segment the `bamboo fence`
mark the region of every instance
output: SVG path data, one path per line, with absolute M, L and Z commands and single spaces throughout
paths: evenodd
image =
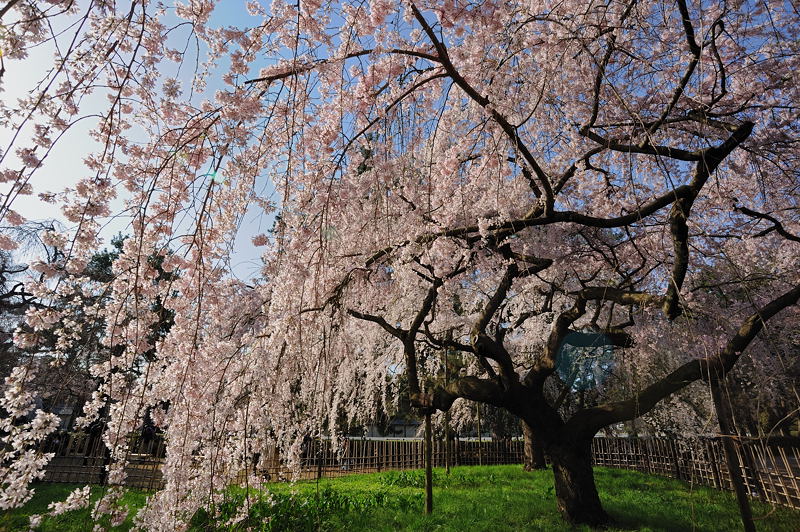
M 666 438 L 636 438 L 598 437 L 592 441 L 594 465 L 632 470 L 675 478 L 696 485 L 702 485 L 724 490 L 733 490 L 723 453 L 719 438 L 706 438 L 684 441 Z M 331 478 L 354 473 L 367 473 L 395 470 L 419 469 L 424 467 L 423 441 L 415 439 L 350 439 L 336 450 L 329 440 L 310 440 L 303 445 L 299 471 L 290 469 L 279 457 L 274 448 L 265 451 L 265 456 L 253 457 L 250 473 L 267 480 Z M 762 442 L 736 440 L 738 461 L 750 496 L 770 503 L 800 510 L 800 448 L 781 445 L 768 445 Z M 56 453 L 46 470 L 44 482 L 103 483 L 105 467 L 109 462 L 108 453 L 97 436 L 64 433 L 50 440 L 45 451 Z M 523 460 L 523 442 L 519 440 L 468 440 L 455 438 L 447 444 L 443 441 L 434 441 L 432 460 L 434 467 L 444 467 L 449 454 L 450 466 L 475 465 L 520 464 Z M 146 489 L 157 489 L 163 486 L 160 469 L 164 454 L 164 443 L 159 437 L 149 439 L 135 438 L 131 440 L 126 482 L 129 486 Z

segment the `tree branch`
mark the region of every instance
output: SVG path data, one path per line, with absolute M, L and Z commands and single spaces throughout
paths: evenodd
M 14 7 L 19 1 L 20 0 L 9 0 L 11 1 L 7 2 L 5 6 L 4 5 L 2 9 L 0 9 L 0 19 Z
M 699 62 L 702 48 L 697 44 L 694 31 L 685 0 L 677 0 L 687 41 L 692 57 L 683 76 L 674 90 L 673 95 L 669 103 L 660 116 L 646 131 L 646 138 L 650 138 L 664 122 L 675 107 L 689 82 Z
M 772 216 L 768 214 L 755 211 L 746 207 L 735 206 L 734 210 L 752 218 L 757 218 L 766 220 L 772 223 L 773 226 L 764 231 L 762 231 L 755 236 L 762 236 L 768 232 L 775 231 L 785 238 L 796 242 L 800 242 L 800 236 L 787 232 L 781 222 Z
M 492 106 L 488 98 L 482 95 L 463 78 L 451 61 L 445 45 L 438 39 L 432 29 L 413 2 L 410 6 L 415 17 L 430 40 L 437 52 L 439 61 L 456 84 L 474 101 L 482 107 L 486 109 L 508 137 L 513 147 L 521 153 L 522 157 L 534 172 L 542 188 L 545 199 L 545 213 L 551 212 L 554 202 L 554 194 L 548 177 L 520 137 L 515 127 L 501 114 Z
M 474 353 L 474 348 L 470 345 L 461 343 L 454 340 L 450 337 L 443 339 L 437 338 L 434 332 L 430 331 L 426 322 L 424 325 L 424 333 L 427 339 L 434 345 L 440 348 L 451 348 L 461 352 Z
M 443 411 L 449 410 L 456 399 L 461 398 L 494 405 L 500 407 L 505 407 L 505 392 L 495 381 L 471 376 L 465 376 L 451 382 L 446 386 L 438 387 L 428 396 L 427 401 L 431 407 Z
M 305 63 L 293 65 L 287 65 L 287 69 L 267 76 L 246 80 L 243 84 L 248 85 L 263 82 L 269 83 L 296 75 L 311 71 L 320 66 L 325 64 L 359 57 L 373 53 L 373 49 L 366 49 L 352 52 L 340 57 L 325 59 L 321 59 Z M 386 53 L 401 55 L 406 55 L 428 60 L 436 63 L 440 62 L 436 56 L 423 52 L 413 50 L 397 49 L 385 50 Z
M 602 147 L 615 151 L 626 153 L 635 153 L 656 156 L 667 157 L 673 159 L 685 161 L 699 161 L 702 155 L 696 151 L 690 151 L 674 147 L 659 145 L 655 145 L 648 141 L 646 141 L 639 145 L 624 144 L 615 139 L 608 139 L 584 127 L 580 130 L 580 134 L 599 144 Z
M 663 304 L 663 297 L 645 292 L 627 291 L 611 287 L 588 287 L 575 294 L 588 300 L 597 300 L 612 301 L 622 305 L 636 305 L 640 306 L 659 305 Z
M 513 363 L 510 355 L 501 342 L 492 338 L 486 333 L 486 328 L 504 300 L 515 279 L 519 273 L 519 269 L 515 263 L 511 263 L 508 267 L 496 290 L 487 303 L 471 330 L 471 342 L 475 354 L 479 357 L 484 357 L 496 361 L 500 367 L 501 378 L 506 390 L 518 382 L 518 377 L 513 367 Z
M 359 312 L 353 309 L 348 309 L 347 312 L 352 316 L 358 319 L 369 321 L 379 324 L 383 329 L 402 341 L 404 341 L 408 334 L 407 331 L 392 326 L 382 317 Z
M 579 295 L 576 299 L 573 307 L 566 311 L 560 313 L 553 325 L 541 357 L 536 363 L 532 369 L 525 378 L 524 384 L 536 389 L 540 388 L 546 378 L 554 371 L 558 355 L 571 325 L 585 313 L 587 300 Z
M 665 297 L 663 311 L 671 321 L 680 314 L 680 307 L 678 303 L 679 296 L 688 268 L 689 257 L 688 238 L 688 218 L 695 199 L 699 194 L 711 174 L 726 157 L 738 146 L 748 138 L 752 131 L 754 124 L 748 121 L 739 126 L 723 143 L 717 146 L 703 150 L 701 159 L 697 164 L 694 177 L 690 185 L 691 193 L 685 197 L 679 199 L 673 204 L 669 215 L 674 254 L 674 260 L 670 282 Z
M 723 376 L 730 370 L 750 343 L 763 328 L 767 320 L 786 308 L 796 304 L 800 298 L 800 284 L 766 305 L 745 319 L 737 332 L 719 353 L 685 363 L 665 377 L 647 387 L 635 396 L 623 401 L 609 403 L 579 411 L 566 423 L 565 430 L 580 437 L 591 437 L 600 429 L 611 424 L 636 418 L 648 412 L 661 400 L 700 379 L 707 381 Z

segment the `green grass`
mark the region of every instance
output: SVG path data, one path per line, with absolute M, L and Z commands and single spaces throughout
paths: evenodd
M 38 483 L 35 487 L 35 493 L 33 497 L 24 507 L 11 511 L 0 511 L 0 531 L 29 531 L 29 515 L 44 514 L 48 512 L 47 505 L 55 501 L 62 501 L 76 488 L 84 486 L 80 484 Z M 94 504 L 104 492 L 103 487 L 93 486 L 91 498 L 92 503 L 89 508 L 73 511 L 54 517 L 45 517 L 37 530 L 57 532 L 86 532 L 92 530 L 94 525 L 90 516 Z M 120 501 L 131 509 L 125 522 L 114 530 L 129 530 L 132 526 L 132 517 L 135 512 L 144 505 L 147 493 L 139 490 L 128 490 Z
M 235 527 L 220 526 L 231 518 L 244 499 L 244 490 L 232 488 L 227 501 L 219 506 L 214 517 L 203 511 L 194 516 L 192 530 L 336 530 L 507 531 L 533 530 L 556 531 L 576 530 L 566 525 L 556 511 L 551 472 L 524 473 L 519 466 L 456 467 L 448 477 L 443 470 L 434 470 L 434 514 L 423 516 L 423 471 L 388 472 L 293 484 L 269 483 L 270 494 L 251 493 L 249 516 Z M 623 470 L 596 468 L 595 475 L 604 506 L 614 520 L 613 530 L 666 531 L 741 531 L 737 507 L 732 495 L 707 488 L 692 487 L 679 481 Z M 0 530 L 27 530 L 27 515 L 46 512 L 47 503 L 64 497 L 75 485 L 39 484 L 33 500 L 24 509 L 0 515 Z M 800 513 L 783 508 L 774 508 L 755 502 L 753 508 L 758 531 L 800 531 Z M 89 531 L 89 510 L 83 510 L 45 521 L 40 531 Z M 126 495 L 126 503 L 134 507 L 142 506 L 146 493 L 133 491 Z M 126 530 L 131 526 L 129 521 L 119 529 Z M 100 496 L 97 488 L 92 495 Z

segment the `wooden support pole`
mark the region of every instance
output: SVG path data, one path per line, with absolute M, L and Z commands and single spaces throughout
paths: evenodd
M 319 439 L 320 440 L 316 440 L 316 446 L 315 444 L 316 449 L 317 469 L 317 480 L 321 479 L 323 474 L 323 459 L 324 455 L 323 440 Z
M 450 452 L 450 438 L 449 415 L 449 411 L 444 414 L 445 424 L 445 429 L 444 433 L 445 443 L 444 453 L 445 465 L 446 474 L 450 474 L 451 465 Z
M 424 451 L 425 455 L 425 490 L 426 494 L 425 513 L 427 515 L 431 514 L 433 509 L 432 482 L 432 439 L 431 416 L 430 412 L 426 410 L 425 417 L 425 447 Z
M 482 433 L 481 426 L 481 412 L 480 403 L 477 403 L 477 421 L 478 443 L 478 459 L 479 465 L 482 465 L 482 438 L 481 431 Z
M 450 428 L 449 424 L 450 422 L 450 414 L 449 409 L 444 414 L 444 425 L 445 423 L 444 431 L 445 445 L 444 449 L 445 469 L 447 475 L 450 474 Z M 443 354 L 445 388 L 449 385 L 449 379 L 448 360 L 447 355 L 448 351 L 444 349 Z M 452 339 L 452 332 L 450 332 L 449 338 Z
M 722 388 L 724 381 L 724 376 L 720 376 L 716 379 L 712 380 L 711 387 L 712 396 L 721 431 L 723 448 L 729 472 L 739 507 L 744 532 L 756 532 L 754 524 L 750 505 L 742 475 L 733 437 L 735 433 L 731 412 L 728 404 L 724 399 Z

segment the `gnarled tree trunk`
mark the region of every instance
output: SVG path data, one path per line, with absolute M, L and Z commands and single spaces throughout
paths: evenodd
M 596 487 L 593 474 L 590 441 L 580 441 L 578 442 L 559 442 L 558 444 L 548 445 L 547 452 L 553 466 L 557 507 L 564 518 L 572 524 L 587 524 L 595 527 L 609 522 L 609 517 L 602 507 Z

